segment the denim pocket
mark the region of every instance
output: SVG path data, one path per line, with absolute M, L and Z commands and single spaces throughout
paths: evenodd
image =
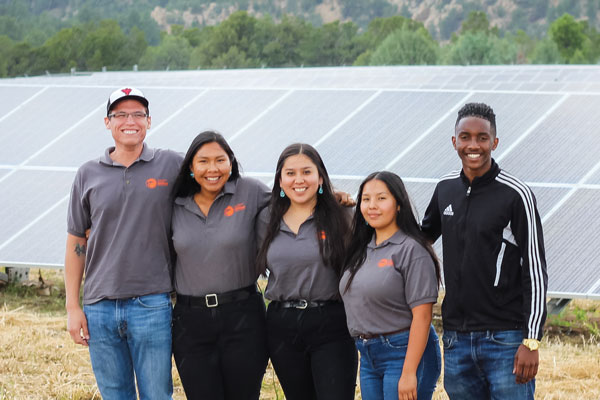
M 408 332 L 404 332 L 399 334 L 387 336 L 384 342 L 385 346 L 393 349 L 406 351 L 408 346 Z
M 445 350 L 448 350 L 453 348 L 456 342 L 457 338 L 456 333 L 454 332 L 444 332 L 442 338 L 443 345 Z
M 509 331 L 496 331 L 491 333 L 490 337 L 490 341 L 494 343 L 506 346 L 514 347 L 518 347 L 522 342 L 523 336 L 522 332 L 517 330 L 511 330 Z
M 172 306 L 171 305 L 170 295 L 162 293 L 160 294 L 154 294 L 142 296 L 136 298 L 136 303 L 145 308 L 156 309 L 163 308 Z

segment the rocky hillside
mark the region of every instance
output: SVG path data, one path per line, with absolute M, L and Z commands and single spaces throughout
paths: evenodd
M 591 25 L 598 27 L 600 19 L 600 3 L 596 0 L 425 0 L 304 0 L 300 1 L 282 0 L 211 1 L 199 1 L 192 7 L 185 7 L 185 3 L 173 0 L 164 7 L 156 6 L 151 12 L 152 17 L 163 29 L 168 30 L 171 24 L 182 24 L 188 27 L 196 25 L 213 25 L 225 19 L 232 13 L 240 9 L 246 10 L 257 17 L 268 13 L 276 19 L 284 14 L 291 14 L 302 17 L 314 23 L 328 23 L 336 20 L 353 21 L 364 28 L 371 19 L 399 14 L 422 22 L 437 39 L 446 39 L 459 28 L 462 21 L 472 10 L 483 11 L 488 15 L 491 25 L 507 31 L 525 30 L 529 35 L 540 36 L 546 31 L 548 23 L 566 12 L 580 19 L 588 19 Z

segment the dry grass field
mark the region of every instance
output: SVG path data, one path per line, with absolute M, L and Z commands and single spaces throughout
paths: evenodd
M 66 331 L 66 318 L 62 306 L 64 299 L 58 271 L 41 270 L 48 286 L 50 280 L 57 282 L 56 289 L 40 290 L 35 286 L 28 288 L 0 288 L 0 400 L 43 399 L 101 399 L 91 369 L 87 348 L 73 344 Z M 541 368 L 538 375 L 536 399 L 554 400 L 565 399 L 600 400 L 600 339 L 597 322 L 600 310 L 600 302 L 584 301 L 573 301 L 565 315 L 552 321 L 552 332 L 544 340 L 541 352 Z M 263 381 L 262 399 L 285 399 L 270 367 Z M 174 399 L 186 399 L 175 369 L 173 373 L 175 385 Z M 437 400 L 448 399 L 440 386 L 433 397 Z M 358 389 L 356 399 L 361 399 Z M 30 275 L 37 277 L 37 270 Z

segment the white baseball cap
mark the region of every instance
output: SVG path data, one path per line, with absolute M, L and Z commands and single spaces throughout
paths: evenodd
M 107 116 L 111 109 L 120 101 L 126 99 L 133 99 L 139 101 L 148 109 L 149 103 L 141 90 L 131 87 L 126 87 L 113 91 L 109 97 L 107 105 Z

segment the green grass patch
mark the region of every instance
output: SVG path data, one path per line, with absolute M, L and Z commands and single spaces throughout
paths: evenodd
M 36 269 L 30 269 L 29 282 L 9 283 L 0 288 L 0 304 L 10 309 L 15 309 L 20 307 L 34 312 L 55 315 L 65 313 L 65 295 L 64 282 L 62 278 L 62 270 Z
M 548 315 L 545 329 L 550 335 L 557 334 L 569 336 L 582 336 L 592 339 L 600 340 L 600 302 L 588 300 L 572 300 L 569 304 L 559 315 Z

